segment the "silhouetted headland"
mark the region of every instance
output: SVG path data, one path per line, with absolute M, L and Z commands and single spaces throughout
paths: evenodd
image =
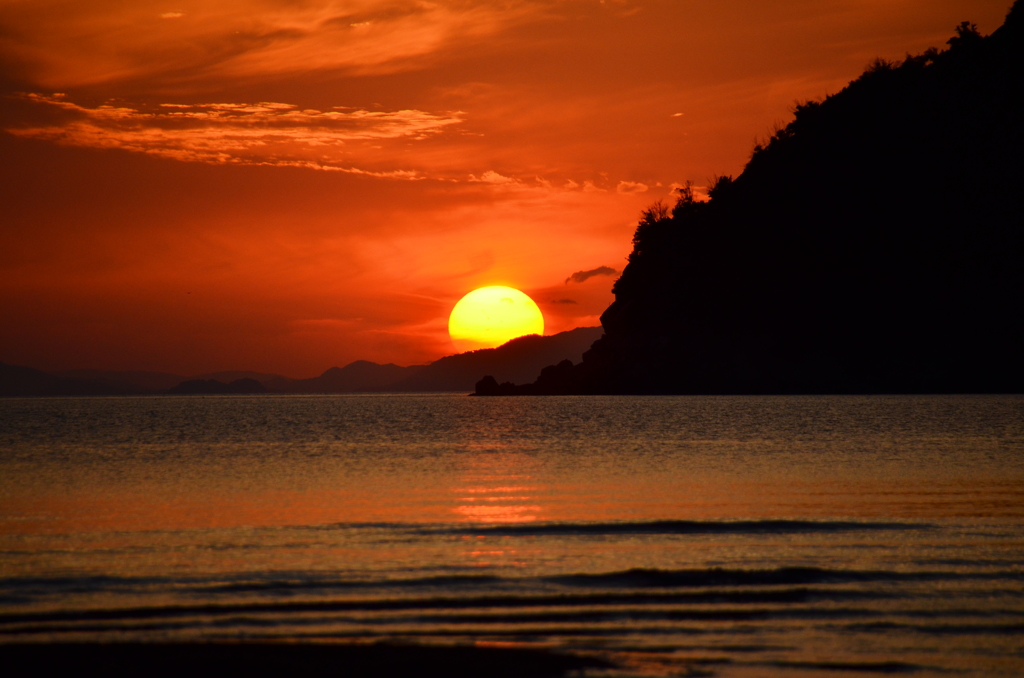
M 627 266 L 614 287 L 615 300 L 601 318 L 605 333 L 576 365 L 554 364 L 535 383 L 518 386 L 485 378 L 477 384 L 477 394 L 642 393 L 708 394 L 1018 392 L 1024 390 L 1024 41 L 1024 8 L 1018 0 L 1000 30 L 985 38 L 968 23 L 961 24 L 943 52 L 933 49 L 898 63 L 878 60 L 838 94 L 796 106 L 794 119 L 757 147 L 741 175 L 714 180 L 708 202 L 698 202 L 689 186 L 683 188 L 674 207 L 655 204 L 642 213 Z

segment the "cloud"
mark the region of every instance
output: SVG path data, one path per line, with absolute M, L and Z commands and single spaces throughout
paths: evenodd
M 247 103 L 164 104 L 147 108 L 108 104 L 90 108 L 73 103 L 63 94 L 46 95 L 26 94 L 25 98 L 38 104 L 60 109 L 68 115 L 62 124 L 14 127 L 5 130 L 15 135 L 51 141 L 63 145 L 118 149 L 155 155 L 181 161 L 228 164 L 292 166 L 402 179 L 420 178 L 417 172 L 410 170 L 368 170 L 350 166 L 354 153 L 381 155 L 380 151 L 351 148 L 351 143 L 421 140 L 439 134 L 448 127 L 462 122 L 461 112 L 435 114 L 417 110 L 375 111 L 337 107 L 327 111 L 301 110 L 292 104 L 272 102 Z
M 597 268 L 585 271 L 579 271 L 574 273 L 564 281 L 567 285 L 569 282 L 582 283 L 594 276 L 613 276 L 619 273 L 616 269 L 606 266 L 599 266 Z
M 620 181 L 617 186 L 617 193 L 635 194 L 647 192 L 648 186 L 642 183 L 627 181 Z
M 470 174 L 469 182 L 491 183 L 489 184 L 503 185 L 516 184 L 520 182 L 518 180 L 510 177 L 504 176 L 492 170 L 488 170 L 478 177 L 472 174 Z
M 54 2 L 20 3 L 19 12 L 8 12 L 0 56 L 28 66 L 36 86 L 60 88 L 130 81 L 164 87 L 172 83 L 195 82 L 209 78 L 260 79 L 265 76 L 328 70 L 367 74 L 421 69 L 426 61 L 456 46 L 483 40 L 544 14 L 544 5 L 529 1 L 432 3 L 415 0 L 221 0 L 215 3 L 198 0 L 181 0 L 170 10 L 162 0 L 137 0 L 132 3 L 94 0 L 80 3 Z
M 578 304 L 575 300 L 564 298 L 566 299 L 560 299 L 552 300 L 548 303 L 555 304 Z

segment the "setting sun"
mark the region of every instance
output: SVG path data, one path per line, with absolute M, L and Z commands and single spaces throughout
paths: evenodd
M 453 345 L 461 352 L 499 346 L 516 337 L 532 334 L 544 334 L 544 318 L 536 303 L 527 295 L 516 289 L 504 286 L 490 286 L 477 289 L 464 296 L 454 307 L 449 318 L 449 332 Z

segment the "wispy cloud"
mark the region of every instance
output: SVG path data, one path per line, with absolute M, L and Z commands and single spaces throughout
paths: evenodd
M 65 145 L 119 149 L 193 162 L 294 166 L 405 179 L 417 178 L 417 173 L 410 170 L 371 171 L 350 166 L 352 154 L 346 146 L 352 142 L 382 142 L 390 140 L 419 140 L 441 133 L 445 128 L 462 122 L 461 112 L 435 114 L 417 110 L 371 111 L 336 107 L 330 111 L 302 110 L 291 104 L 271 102 L 254 103 L 164 104 L 148 108 L 108 104 L 90 108 L 71 102 L 62 94 L 51 95 L 27 94 L 26 98 L 39 104 L 64 110 L 69 116 L 62 124 L 8 128 L 8 132 L 20 136 L 47 140 Z
M 471 173 L 468 181 L 472 182 L 487 183 L 497 185 L 508 185 L 521 183 L 517 179 L 510 177 L 504 176 L 492 170 L 488 170 L 478 177 Z
M 599 266 L 597 268 L 585 271 L 579 271 L 572 274 L 565 281 L 565 285 L 571 282 L 578 283 L 582 283 L 595 276 L 612 276 L 620 273 L 616 269 L 606 266 Z
M 627 181 L 620 181 L 617 186 L 617 192 L 622 193 L 643 193 L 647 191 L 649 187 L 642 183 Z
M 129 5 L 111 0 L 92 0 L 86 3 L 46 2 L 26 3 L 8 17 L 5 39 L 0 41 L 0 56 L 27 67 L 28 80 L 42 87 L 73 87 L 130 81 L 165 85 L 215 78 L 255 78 L 321 70 L 338 70 L 366 74 L 423 68 L 425 61 L 453 45 L 488 38 L 543 11 L 543 5 L 527 0 L 507 0 L 503 2 L 425 2 L 414 0 L 221 0 L 213 4 L 204 0 L 183 0 L 169 10 L 164 2 L 138 0 Z

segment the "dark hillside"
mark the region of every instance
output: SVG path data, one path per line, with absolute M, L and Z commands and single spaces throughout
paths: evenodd
M 589 327 L 575 329 L 548 336 L 529 335 L 513 339 L 500 347 L 478 350 L 444 357 L 425 367 L 412 376 L 389 385 L 386 390 L 398 392 L 437 391 L 472 391 L 477 380 L 484 374 L 489 374 L 501 381 L 523 382 L 536 379 L 545 365 L 565 359 L 580 360 L 584 351 L 601 335 L 601 328 Z
M 685 189 L 672 211 L 655 206 L 643 214 L 628 265 L 614 287 L 616 299 L 601 318 L 606 333 L 575 367 L 548 371 L 549 380 L 520 392 L 663 393 L 1024 392 L 1024 15 L 1018 0 L 1002 28 L 985 38 L 963 23 L 945 51 L 931 51 L 895 64 L 878 61 L 839 94 L 797 107 L 794 120 L 756 150 L 741 176 L 715 182 L 709 203 L 696 203 Z

